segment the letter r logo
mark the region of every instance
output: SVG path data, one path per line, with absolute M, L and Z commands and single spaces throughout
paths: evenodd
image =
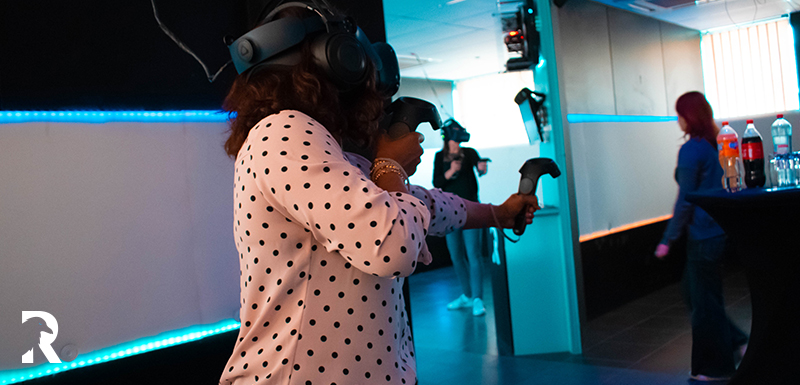
M 61 360 L 55 352 L 51 345 L 56 339 L 58 332 L 58 324 L 56 318 L 49 313 L 41 311 L 22 311 L 22 323 L 31 333 L 34 338 L 38 336 L 38 346 L 47 359 L 51 363 L 61 363 Z M 34 341 L 29 341 L 31 349 L 22 355 L 22 363 L 34 363 Z

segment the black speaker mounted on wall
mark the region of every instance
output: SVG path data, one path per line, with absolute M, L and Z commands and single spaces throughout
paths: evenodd
M 531 68 L 539 63 L 540 38 L 540 34 L 536 27 L 536 21 L 538 14 L 534 0 L 526 0 L 519 7 L 515 14 L 515 28 L 507 32 L 504 39 L 509 52 L 519 52 L 520 56 L 507 60 L 506 67 L 508 71 L 522 70 Z

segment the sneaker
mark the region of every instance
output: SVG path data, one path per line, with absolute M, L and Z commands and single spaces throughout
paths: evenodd
M 730 377 L 712 377 L 699 374 L 695 375 L 693 374 L 689 376 L 692 380 L 702 382 L 717 382 L 728 381 L 732 378 Z
M 450 310 L 454 310 L 464 308 L 471 306 L 473 305 L 472 300 L 468 298 L 463 294 L 455 300 L 447 304 L 447 309 Z
M 481 298 L 475 298 L 472 305 L 473 309 L 472 311 L 473 315 L 474 316 L 480 316 L 484 315 L 486 311 L 483 302 Z

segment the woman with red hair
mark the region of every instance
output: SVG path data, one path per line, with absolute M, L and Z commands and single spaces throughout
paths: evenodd
M 718 188 L 723 173 L 718 158 L 716 139 L 719 129 L 713 120 L 713 110 L 701 92 L 689 92 L 679 97 L 676 103 L 679 126 L 689 139 L 680 148 L 675 175 L 679 190 L 672 217 L 654 254 L 659 258 L 664 258 L 669 252 L 671 243 L 687 231 L 687 260 L 683 282 L 686 301 L 691 314 L 692 344 L 691 378 L 697 381 L 723 381 L 729 379 L 735 371 L 736 362 L 746 347 L 747 337 L 726 315 L 722 290 L 721 264 L 726 238 L 725 233 L 713 219 L 702 209 L 686 201 L 686 195 L 697 190 Z

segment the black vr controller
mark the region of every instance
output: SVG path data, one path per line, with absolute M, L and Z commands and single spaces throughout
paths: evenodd
M 547 174 L 554 178 L 561 175 L 559 168 L 553 160 L 548 158 L 532 158 L 525 162 L 519 171 L 521 174 L 521 178 L 518 192 L 521 194 L 531 195 L 535 193 L 540 175 Z M 513 230 L 516 235 L 521 236 L 524 232 L 526 226 L 525 219 L 526 207 L 516 216 Z
M 411 97 L 400 97 L 387 107 L 383 126 L 392 140 L 395 140 L 411 132 L 415 132 L 419 124 L 423 122 L 428 122 L 434 130 L 440 129 L 442 125 L 440 116 L 435 106 L 429 102 L 419 99 Z

